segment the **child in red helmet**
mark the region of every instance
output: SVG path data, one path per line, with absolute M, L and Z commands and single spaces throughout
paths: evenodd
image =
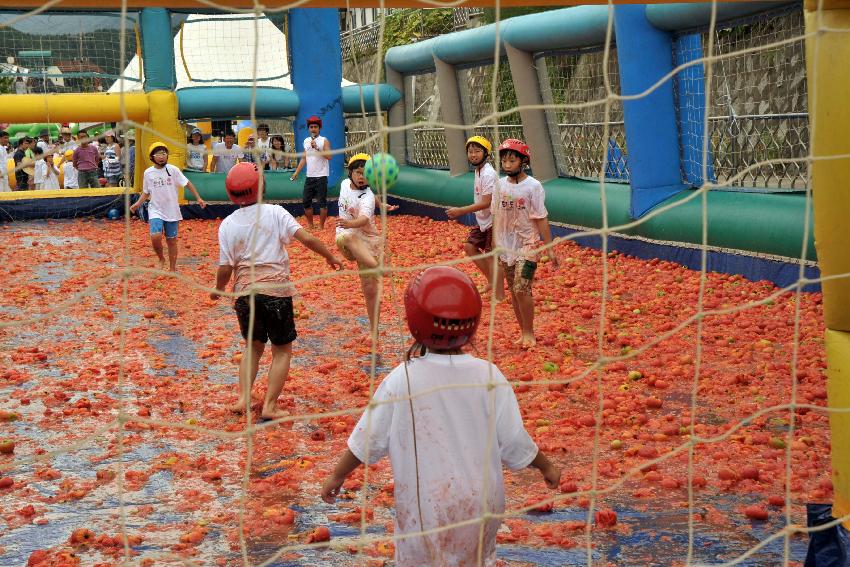
M 532 284 L 537 265 L 541 240 L 543 245 L 551 243 L 552 239 L 545 202 L 545 192 L 541 183 L 524 171 L 530 164 L 530 151 L 525 143 L 517 139 L 506 139 L 498 148 L 501 168 L 507 177 L 500 179 L 493 197 L 494 225 L 494 245 L 505 250 L 499 254 L 499 275 L 497 279 L 496 296 L 500 300 L 503 293 L 502 274 L 506 277 L 515 315 L 522 333 L 516 343 L 526 349 L 536 345 L 534 330 L 534 305 L 532 293 Z M 547 251 L 554 267 L 558 268 L 558 259 L 553 247 Z
M 382 382 L 348 440 L 348 448 L 322 487 L 321 495 L 324 501 L 332 504 L 347 476 L 362 463 L 373 464 L 388 454 L 392 465 L 395 490 L 395 561 L 400 566 L 442 565 L 479 565 L 479 552 L 483 565 L 495 565 L 496 537 L 501 521 L 498 517 L 481 521 L 483 514 L 503 514 L 505 506 L 502 466 L 517 470 L 530 466 L 540 470 L 548 487 L 557 488 L 561 471 L 546 458 L 526 432 L 514 392 L 501 371 L 488 362 L 461 352 L 461 347 L 473 337 L 481 314 L 481 297 L 470 278 L 455 268 L 432 267 L 419 274 L 406 289 L 405 303 L 408 325 L 416 342 L 411 350 L 423 349 L 423 356 L 402 362 Z M 436 529 L 428 535 L 413 535 Z
M 316 116 L 310 116 L 306 122 L 310 134 L 303 142 L 304 153 L 290 179 L 294 181 L 298 176 L 302 168 L 306 165 L 307 169 L 305 185 L 303 191 L 303 202 L 306 220 L 310 229 L 314 229 L 313 214 L 313 199 L 317 200 L 320 213 L 319 227 L 323 230 L 327 216 L 327 197 L 330 155 L 331 147 L 328 139 L 320 135 L 322 120 Z
M 257 204 L 260 193 L 260 174 L 255 163 L 242 162 L 235 165 L 228 173 L 225 183 L 229 199 L 241 207 L 224 219 L 219 228 L 220 259 L 216 279 L 216 291 L 223 291 L 233 276 L 233 293 L 247 293 L 252 286 L 263 286 L 254 297 L 254 319 L 251 327 L 251 301 L 248 295 L 239 296 L 234 305 L 242 335 L 246 342 L 246 349 L 240 364 L 240 385 L 238 402 L 230 409 L 237 412 L 245 412 L 250 399 L 250 393 L 266 343 L 271 341 L 272 359 L 268 374 L 268 388 L 260 415 L 262 419 L 276 419 L 287 414 L 277 408 L 277 399 L 288 375 L 292 352 L 292 343 L 296 337 L 292 300 L 293 288 L 289 281 L 289 257 L 285 247 L 295 239 L 312 251 L 322 256 L 333 269 L 341 269 L 342 263 L 325 246 L 322 242 L 303 229 L 283 207 L 267 204 Z M 214 292 L 210 297 L 215 301 L 220 295 Z

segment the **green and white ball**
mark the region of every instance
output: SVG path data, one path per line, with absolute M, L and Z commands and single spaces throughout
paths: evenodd
M 364 165 L 364 175 L 370 187 L 376 190 L 383 188 L 384 186 L 389 189 L 394 186 L 397 181 L 399 172 L 399 167 L 395 158 L 389 154 L 378 153 L 372 156 Z

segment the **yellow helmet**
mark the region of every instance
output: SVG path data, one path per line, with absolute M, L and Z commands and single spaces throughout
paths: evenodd
M 155 150 L 159 148 L 163 148 L 168 151 L 167 145 L 163 142 L 160 141 L 156 141 L 149 145 L 148 154 L 151 159 Z
M 358 153 L 351 156 L 348 161 L 347 167 L 350 168 L 352 164 L 358 161 L 366 161 L 372 158 L 371 156 L 365 153 Z
M 64 152 L 64 158 L 67 160 L 69 160 L 73 158 L 74 151 L 70 149 L 69 149 Z
M 492 152 L 492 146 L 491 142 L 482 136 L 475 135 L 467 139 L 465 147 L 467 147 L 471 143 L 475 143 L 483 147 L 489 156 Z

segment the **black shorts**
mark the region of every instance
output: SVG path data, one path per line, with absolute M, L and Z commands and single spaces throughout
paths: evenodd
M 305 209 L 312 206 L 314 198 L 321 209 L 327 207 L 328 178 L 324 176 L 322 177 L 307 177 L 303 191 L 303 204 Z
M 255 299 L 255 314 L 252 339 L 264 343 L 269 341 L 274 345 L 279 346 L 293 342 L 297 336 L 294 320 L 293 302 L 291 297 L 274 297 L 261 294 L 256 294 Z M 249 297 L 245 296 L 237 298 L 234 306 L 243 338 L 248 339 L 250 308 Z
M 492 227 L 482 232 L 477 225 L 471 229 L 466 242 L 474 246 L 478 250 L 484 252 L 488 252 L 492 251 Z

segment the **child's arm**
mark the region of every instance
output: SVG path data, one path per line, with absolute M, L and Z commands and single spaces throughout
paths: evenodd
M 217 291 L 225 291 L 227 285 L 231 278 L 233 271 L 233 267 L 229 265 L 219 265 L 216 275 L 216 285 L 215 287 Z M 210 292 L 210 300 L 219 300 L 220 294 L 215 292 Z
M 538 452 L 534 459 L 529 465 L 531 467 L 537 468 L 542 474 L 546 484 L 549 488 L 554 489 L 558 488 L 560 482 L 561 470 L 556 466 L 544 455 L 542 451 L 538 451 Z
M 491 208 L 492 196 L 493 195 L 489 194 L 483 196 L 481 201 L 464 207 L 453 207 L 446 210 L 446 213 L 449 219 L 455 219 L 465 214 L 472 213 Z
M 290 177 L 290 180 L 293 181 L 297 178 L 300 172 L 306 163 L 306 156 L 302 156 L 299 161 L 297 166 L 294 172 Z
M 333 503 L 342 485 L 346 479 L 362 462 L 352 453 L 350 449 L 347 449 L 338 462 L 333 472 L 324 482 L 321 491 L 321 497 L 327 503 Z
M 364 215 L 360 215 L 355 219 L 350 220 L 340 219 L 337 220 L 336 225 L 341 228 L 349 229 L 360 228 L 367 226 L 369 222 L 369 217 Z
M 148 198 L 148 194 L 142 191 L 140 197 L 130 208 L 130 212 L 135 213 L 142 205 Z
M 200 196 L 194 185 L 189 180 L 185 186 L 190 189 L 197 202 L 202 208 L 206 208 L 206 204 L 204 200 Z
M 216 172 L 217 163 L 218 159 L 218 155 L 217 154 L 213 154 L 212 159 L 210 166 L 210 172 Z
M 315 253 L 320 255 L 325 258 L 329 266 L 336 270 L 342 269 L 343 265 L 341 260 L 332 254 L 327 248 L 322 241 L 312 235 L 302 228 L 298 230 L 294 233 L 294 238 L 306 247 Z
M 548 217 L 537 219 L 531 219 L 535 226 L 543 241 L 544 245 L 549 245 L 552 241 L 551 230 L 548 221 Z M 550 247 L 546 253 L 551 259 L 552 263 L 555 268 L 559 268 L 559 262 L 555 247 Z

